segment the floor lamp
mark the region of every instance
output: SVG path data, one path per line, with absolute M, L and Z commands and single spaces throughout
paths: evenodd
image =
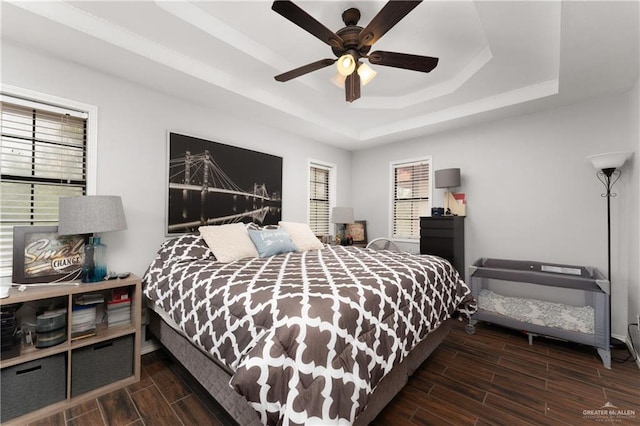
M 611 198 L 618 195 L 610 190 L 618 180 L 621 174 L 620 168 L 632 153 L 626 152 L 611 152 L 587 157 L 598 171 L 596 175 L 598 179 L 602 182 L 606 190 L 601 196 L 607 198 L 607 236 L 608 258 L 608 278 L 610 286 L 609 326 L 611 330 L 611 299 L 613 287 L 611 283 L 611 213 L 610 205 Z M 610 347 L 626 347 L 625 343 L 612 337 L 610 337 Z

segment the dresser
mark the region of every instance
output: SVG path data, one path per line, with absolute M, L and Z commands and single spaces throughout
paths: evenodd
M 443 216 L 439 217 L 420 217 L 420 253 L 440 256 L 450 261 L 464 280 L 465 276 L 464 243 L 464 216 Z

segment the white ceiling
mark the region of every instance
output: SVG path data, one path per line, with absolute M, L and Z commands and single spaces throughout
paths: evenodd
M 319 59 L 334 58 L 330 47 L 271 10 L 271 1 L 108 1 L 46 2 L 2 1 L 2 40 L 16 41 L 63 58 L 213 108 L 242 115 L 251 120 L 352 150 L 403 140 L 480 121 L 538 110 L 629 89 L 638 78 L 640 42 L 639 1 L 424 1 L 376 43 L 372 49 L 439 57 L 440 63 L 430 74 L 372 65 L 378 73 L 373 81 L 362 89 L 362 97 L 351 104 L 344 101 L 344 91 L 329 82 L 336 69 L 331 66 L 285 83 L 276 82 L 273 76 Z M 360 26 L 366 26 L 386 1 L 295 1 L 303 9 L 334 32 L 343 27 L 341 12 L 351 6 L 361 10 Z

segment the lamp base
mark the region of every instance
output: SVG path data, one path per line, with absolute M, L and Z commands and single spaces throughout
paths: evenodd
M 107 274 L 105 259 L 106 246 L 102 244 L 99 237 L 89 237 L 89 241 L 85 244 L 84 251 L 84 263 L 82 271 L 82 282 L 89 283 L 102 281 Z

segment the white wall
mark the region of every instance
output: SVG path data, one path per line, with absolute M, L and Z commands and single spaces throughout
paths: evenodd
M 367 219 L 369 238 L 389 236 L 389 161 L 432 154 L 435 169 L 461 167 L 462 184 L 458 191 L 467 193 L 467 216 L 465 220 L 465 256 L 467 265 L 482 257 L 530 260 L 597 267 L 606 275 L 607 266 L 606 201 L 600 196 L 604 188 L 596 178 L 595 171 L 585 156 L 618 150 L 638 151 L 637 129 L 634 136 L 629 110 L 630 98 L 630 93 L 597 99 L 557 109 L 483 124 L 392 145 L 355 152 L 353 158 L 353 204 L 361 219 Z M 638 258 L 637 231 L 631 236 L 628 230 L 638 228 L 637 201 L 633 209 L 627 209 L 631 200 L 636 200 L 639 187 L 636 157 L 624 165 L 623 175 L 615 188 L 618 196 L 612 199 L 613 289 L 613 335 L 626 336 L 627 296 L 632 265 L 637 269 Z M 434 206 L 442 206 L 442 190 L 435 189 Z M 637 294 L 637 275 L 633 284 Z M 416 243 L 412 250 L 419 251 Z M 377 189 L 363 191 L 365 187 Z
M 369 239 L 389 234 L 389 161 L 433 155 L 435 168 L 461 167 L 463 177 L 460 192 L 467 192 L 466 259 L 468 264 L 481 257 L 512 258 L 595 266 L 606 273 L 606 202 L 600 195 L 603 188 L 585 157 L 592 154 L 618 150 L 636 151 L 634 158 L 624 166 L 623 176 L 615 187 L 618 197 L 612 199 L 613 263 L 613 307 L 614 335 L 626 336 L 626 324 L 633 321 L 640 310 L 639 251 L 640 172 L 637 165 L 640 149 L 638 115 L 638 83 L 630 93 L 598 99 L 550 111 L 499 121 L 354 153 L 246 122 L 233 113 L 225 115 L 99 72 L 55 59 L 31 50 L 3 42 L 1 82 L 98 106 L 99 119 L 97 194 L 122 195 L 129 226 L 127 231 L 105 235 L 104 239 L 110 248 L 110 268 L 142 274 L 164 237 L 166 131 L 170 130 L 283 156 L 283 219 L 306 221 L 307 165 L 308 157 L 338 165 L 338 205 L 353 205 L 358 219 L 367 219 Z M 434 205 L 442 205 L 442 190 L 435 190 Z
M 67 63 L 25 48 L 2 42 L 2 83 L 98 106 L 98 159 L 97 194 L 122 195 L 128 226 L 127 231 L 103 234 L 103 239 L 109 248 L 109 268 L 119 271 L 131 271 L 142 276 L 165 236 L 166 143 L 168 130 L 268 153 L 283 157 L 283 220 L 307 222 L 307 167 L 309 158 L 337 164 L 338 187 L 337 202 L 344 205 L 350 197 L 351 154 L 346 151 L 248 122 L 238 114 L 223 114 L 72 63 Z

